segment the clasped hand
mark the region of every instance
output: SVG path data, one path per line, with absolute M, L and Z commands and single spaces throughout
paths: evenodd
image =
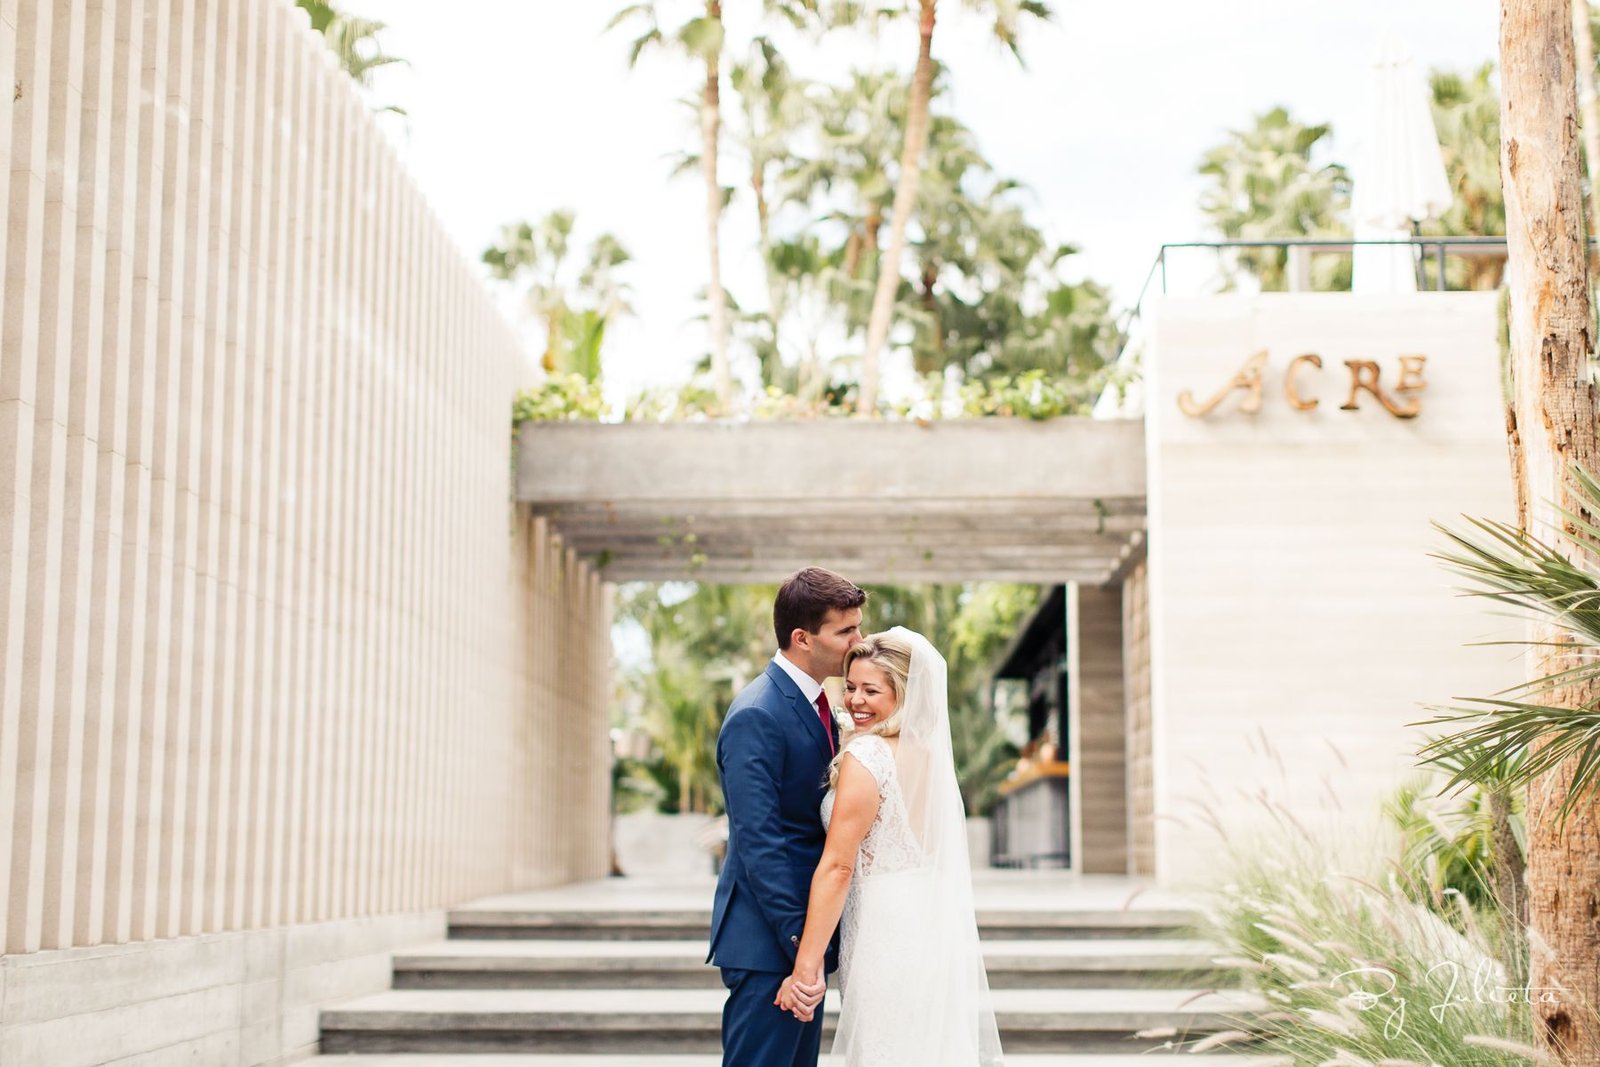
M 789 1012 L 802 1022 L 809 1022 L 814 1018 L 816 1010 L 825 995 L 826 981 L 821 971 L 807 975 L 797 971 L 784 980 L 774 1001 L 775 1006 Z

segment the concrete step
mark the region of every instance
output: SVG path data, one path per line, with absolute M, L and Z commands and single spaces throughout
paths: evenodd
M 532 909 L 479 906 L 449 912 L 449 936 L 453 939 L 499 939 L 707 941 L 710 924 L 710 909 L 638 910 Z M 1004 940 L 1105 939 L 1182 937 L 1195 927 L 1199 918 L 1194 912 L 1180 909 L 1146 908 L 1142 909 L 1020 910 L 984 909 L 977 913 L 980 935 L 983 939 Z
M 721 1067 L 720 1055 L 604 1055 L 476 1054 L 469 1058 L 448 1054 L 397 1054 L 365 1054 L 323 1055 L 299 1062 L 298 1067 L 477 1067 Z M 1133 1060 L 1122 1054 L 1041 1054 L 1005 1055 L 1006 1067 L 1178 1067 L 1197 1063 L 1191 1055 L 1179 1053 L 1147 1053 Z M 1264 1062 L 1259 1056 L 1213 1054 L 1204 1060 L 1205 1067 L 1247 1067 Z M 844 1067 L 842 1059 L 825 1054 L 819 1060 L 819 1067 Z
M 394 989 L 672 988 L 722 988 L 718 970 L 705 964 L 705 941 L 570 941 L 510 939 L 446 941 L 407 950 L 394 956 Z M 1211 964 L 1217 949 L 1205 942 L 1168 938 L 1108 939 L 989 941 L 983 943 L 990 984 L 994 988 L 1131 988 L 1155 986 L 1212 987 L 1229 982 L 1230 973 Z
M 710 989 L 558 990 L 400 990 L 357 999 L 321 1012 L 322 1050 L 329 1053 L 504 1053 L 508 1052 L 669 1054 L 717 1052 L 724 992 Z M 1247 994 L 1186 990 L 1118 989 L 996 989 L 994 999 L 1003 1044 L 1011 1052 L 1146 1053 L 1232 1027 L 1235 1020 L 1262 1010 L 1261 999 Z M 837 1016 L 826 1015 L 829 1034 Z

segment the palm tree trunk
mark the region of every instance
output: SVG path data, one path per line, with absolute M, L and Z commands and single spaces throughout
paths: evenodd
M 1600 169 L 1600 103 L 1597 99 L 1595 58 L 1590 25 L 1590 0 L 1572 0 L 1572 12 L 1578 94 L 1581 110 L 1581 127 L 1590 191 L 1589 201 L 1590 221 L 1588 232 L 1590 237 L 1600 236 L 1600 184 L 1596 180 L 1597 169 Z
M 847 238 L 844 253 L 844 274 L 852 280 L 857 279 L 864 245 L 864 239 L 861 232 L 853 226 Z
M 720 252 L 719 231 L 723 200 L 717 165 L 720 119 L 720 63 L 718 54 L 712 53 L 706 60 L 706 77 L 701 108 L 702 168 L 706 184 L 708 255 L 708 292 L 712 370 L 719 404 L 725 413 L 732 408 L 732 384 L 727 351 L 728 330 L 726 296 L 720 277 Z M 707 0 L 707 18 L 721 22 L 721 0 Z
M 1527 907 L 1525 883 L 1525 862 L 1512 826 L 1512 805 L 1509 793 L 1498 787 L 1488 789 L 1488 797 L 1493 853 L 1492 857 L 1493 887 L 1497 904 L 1504 919 L 1501 940 L 1503 959 L 1512 988 L 1519 988 L 1527 982 L 1527 943 L 1521 933 L 1527 922 Z
M 905 140 L 891 218 L 889 243 L 879 261 L 879 274 L 870 316 L 862 364 L 858 410 L 869 415 L 876 412 L 879 375 L 879 358 L 891 327 L 894 302 L 900 281 L 900 263 L 908 221 L 915 201 L 920 178 L 920 169 L 928 138 L 930 99 L 934 71 L 931 48 L 936 16 L 936 0 L 921 0 L 919 52 L 911 86 Z
M 1520 526 L 1542 541 L 1559 546 L 1562 532 L 1547 501 L 1593 521 L 1571 490 L 1568 470 L 1573 463 L 1596 469 L 1596 401 L 1587 366 L 1591 338 L 1575 92 L 1571 0 L 1503 0 L 1500 26 L 1502 169 L 1507 219 L 1512 403 L 1508 425 Z M 1572 787 L 1572 767 L 1569 761 L 1530 784 L 1526 803 L 1529 925 L 1532 942 L 1549 946 L 1532 954 L 1529 974 L 1533 988 L 1560 990 L 1551 997 L 1531 997 L 1536 1041 L 1565 1065 L 1600 1064 L 1600 898 L 1600 828 L 1594 804 L 1579 805 L 1561 827 L 1556 812 Z M 1530 678 L 1552 674 L 1571 666 L 1572 655 L 1536 643 L 1529 654 Z M 1579 707 L 1597 698 L 1596 686 L 1581 685 L 1550 692 L 1546 699 L 1554 706 Z M 1547 644 L 1571 640 L 1558 626 L 1537 624 L 1530 639 Z
M 759 251 L 761 256 L 768 293 L 774 358 L 779 355 L 779 327 L 785 309 L 783 288 L 774 270 L 771 259 L 772 249 L 770 231 L 770 209 L 765 196 L 765 163 L 759 163 L 752 166 L 751 184 L 757 213 Z
M 921 274 L 922 305 L 931 322 L 930 326 L 933 357 L 916 368 L 919 374 L 931 373 L 943 367 L 945 356 L 945 336 L 935 292 L 938 275 L 938 270 L 932 263 L 924 264 Z

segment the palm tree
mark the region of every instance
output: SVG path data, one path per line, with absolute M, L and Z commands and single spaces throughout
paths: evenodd
M 923 156 L 929 133 L 931 100 L 935 66 L 931 52 L 936 19 L 937 0 L 906 1 L 878 9 L 878 15 L 904 16 L 916 12 L 919 44 L 909 95 L 904 140 L 890 222 L 889 242 L 879 262 L 878 279 L 872 303 L 862 361 L 859 409 L 864 415 L 876 413 L 880 355 L 888 336 L 901 277 L 900 258 L 905 247 L 906 231 L 917 196 Z M 991 18 L 993 34 L 1020 59 L 1020 28 L 1024 15 L 1043 20 L 1051 18 L 1051 8 L 1041 0 L 967 0 L 967 5 Z
M 764 367 L 779 359 L 779 330 L 785 314 L 785 288 L 773 263 L 774 247 L 772 228 L 774 168 L 782 168 L 792 157 L 794 143 L 801 130 L 813 116 L 806 83 L 796 77 L 768 37 L 759 37 L 752 43 L 749 58 L 733 66 L 729 80 L 738 97 L 742 122 L 740 141 L 749 167 L 748 181 L 757 217 L 759 251 L 764 270 L 768 297 L 767 321 L 770 333 L 759 356 Z
M 892 202 L 895 185 L 893 178 L 895 154 L 904 140 L 907 82 L 895 72 L 855 70 L 843 85 L 825 87 L 815 105 L 819 139 L 815 155 L 791 158 L 782 177 L 789 199 L 819 207 L 825 221 L 843 224 L 845 232 L 842 267 L 849 279 L 857 280 L 876 269 L 882 225 Z M 864 329 L 870 305 L 863 301 L 858 320 Z M 933 92 L 938 96 L 943 86 L 936 77 Z
M 787 325 L 783 335 L 792 342 L 783 349 L 774 348 L 762 366 L 763 383 L 797 397 L 805 407 L 820 402 L 829 384 L 823 351 L 823 337 L 839 317 L 840 295 L 849 291 L 850 283 L 844 272 L 842 251 L 825 249 L 815 233 L 803 233 L 794 237 L 774 242 L 769 256 L 769 269 L 781 293 L 780 302 Z M 794 354 L 791 371 L 787 355 Z
M 1543 796 L 1544 836 L 1560 836 L 1563 829 L 1594 843 L 1595 789 L 1600 783 L 1600 699 L 1595 684 L 1600 678 L 1600 583 L 1593 575 L 1600 566 L 1600 529 L 1584 516 L 1600 514 L 1600 483 L 1581 469 L 1574 471 L 1572 496 L 1581 513 L 1567 513 L 1561 548 L 1536 538 L 1521 525 L 1476 518 L 1465 531 L 1439 526 L 1453 546 L 1436 557 L 1468 583 L 1467 592 L 1531 617 L 1543 633 L 1566 632 L 1558 651 L 1536 636 L 1527 645 L 1536 656 L 1566 653 L 1570 658 L 1504 694 L 1465 702 L 1463 707 L 1442 709 L 1423 725 L 1448 727 L 1452 731 L 1424 745 L 1422 757 L 1448 774 L 1446 790 L 1480 789 L 1488 798 L 1494 837 L 1494 892 L 1510 926 L 1528 922 L 1528 896 L 1523 886 L 1523 850 L 1514 837 L 1511 817 L 1514 791 L 1538 789 Z M 1587 941 L 1562 954 L 1592 961 L 1600 949 L 1590 928 Z M 1507 961 L 1512 975 L 1526 975 L 1528 959 Z M 1585 695 L 1574 705 L 1561 699 L 1575 690 Z M 1571 878 L 1565 891 L 1583 892 L 1583 883 Z M 1529 822 L 1526 833 L 1531 846 L 1540 828 Z M 1550 775 L 1560 775 L 1551 789 Z
M 608 31 L 626 23 L 637 23 L 642 27 L 630 46 L 629 62 L 632 67 L 648 49 L 673 46 L 703 65 L 704 77 L 700 100 L 701 168 L 706 187 L 706 230 L 708 246 L 708 294 L 711 367 L 718 400 L 724 410 L 732 408 L 733 390 L 728 354 L 728 315 L 725 291 L 721 278 L 719 229 L 725 194 L 717 177 L 720 125 L 720 67 L 725 38 L 721 0 L 704 0 L 703 11 L 689 18 L 671 32 L 662 32 L 656 0 L 624 6 L 610 21 Z
M 366 89 L 372 86 L 373 72 L 381 67 L 407 61 L 384 53 L 377 37 L 387 24 L 382 21 L 350 15 L 341 11 L 325 0 L 296 0 L 297 6 L 307 12 L 313 29 L 324 37 L 328 45 L 335 53 L 343 70 L 359 85 Z M 404 115 L 403 109 L 392 104 L 377 109 Z
M 500 243 L 487 248 L 481 257 L 494 277 L 507 282 L 525 282 L 527 309 L 543 322 L 547 334 L 541 364 L 547 373 L 574 373 L 594 382 L 601 376 L 601 350 L 607 325 L 633 310 L 627 299 L 628 288 L 618 272 L 632 259 L 623 245 L 612 235 L 604 233 L 595 238 L 575 279 L 571 275 L 569 258 L 575 215 L 571 210 L 555 210 L 535 224 L 525 221 L 504 225 Z
M 701 138 L 699 157 L 704 182 L 708 260 L 707 289 L 711 367 L 718 400 L 725 412 L 733 406 L 733 386 L 728 353 L 729 311 L 726 290 L 721 279 L 720 220 L 727 197 L 718 177 L 721 120 L 721 65 L 726 39 L 720 0 L 696 0 L 691 8 L 695 13 L 669 32 L 662 29 L 658 7 L 666 0 L 645 0 L 623 6 L 609 22 L 608 30 L 630 23 L 639 29 L 629 48 L 629 67 L 636 65 L 642 54 L 651 49 L 671 47 L 703 66 L 704 75 L 700 93 L 699 123 Z M 817 0 L 762 0 L 763 13 L 800 28 L 807 25 Z
M 1600 102 L 1597 98 L 1596 71 L 1596 32 L 1600 30 L 1590 0 L 1572 0 L 1573 33 L 1575 45 L 1575 66 L 1587 176 L 1589 180 L 1590 236 L 1600 233 L 1600 186 L 1596 182 L 1596 173 L 1600 166 Z
M 1502 181 L 1505 191 L 1510 288 L 1508 326 L 1511 403 L 1507 421 L 1519 531 L 1553 547 L 1552 567 L 1587 550 L 1572 543 L 1574 534 L 1585 542 L 1600 535 L 1592 519 L 1600 510 L 1596 483 L 1575 480 L 1571 472 L 1600 470 L 1595 388 L 1591 372 L 1592 317 L 1583 219 L 1582 162 L 1576 110 L 1574 43 L 1569 6 L 1556 0 L 1504 0 L 1500 23 Z M 1600 1063 L 1600 966 L 1600 821 L 1593 776 L 1583 777 L 1600 746 L 1598 731 L 1571 758 L 1547 759 L 1561 737 L 1542 736 L 1530 744 L 1529 761 L 1542 769 L 1529 786 L 1527 805 L 1530 928 L 1551 950 L 1534 957 L 1529 975 L 1534 986 L 1563 989 L 1561 1002 L 1532 1005 L 1538 1043 L 1565 1064 Z M 1535 625 L 1530 670 L 1541 679 L 1561 679 L 1543 697 L 1549 708 L 1579 716 L 1600 704 L 1600 680 L 1586 674 L 1578 619 L 1587 597 Z M 1533 510 L 1547 501 L 1560 509 L 1555 517 Z
M 1306 236 L 1343 236 L 1349 232 L 1344 218 L 1349 206 L 1350 184 L 1343 167 L 1337 164 L 1315 165 L 1312 161 L 1313 148 L 1332 132 L 1327 124 L 1308 126 L 1292 118 L 1284 107 L 1276 107 L 1255 117 L 1252 127 L 1230 131 L 1227 140 L 1204 154 L 1198 173 L 1213 180 L 1201 197 L 1200 206 L 1220 234 L 1228 239 L 1271 240 Z M 1287 289 L 1287 249 L 1242 249 L 1223 270 L 1230 285 L 1239 269 L 1257 278 L 1263 291 Z M 1327 287 L 1335 287 L 1338 279 L 1322 278 Z
M 1468 75 L 1442 70 L 1431 71 L 1432 111 L 1454 200 L 1439 222 L 1428 227 L 1429 231 L 1453 235 L 1498 235 L 1506 233 L 1506 213 L 1500 174 L 1500 99 L 1492 80 L 1495 65 L 1486 62 Z M 1464 261 L 1461 276 L 1451 282 L 1470 289 L 1492 290 L 1499 287 L 1504 270 L 1504 260 L 1497 257 L 1473 257 Z

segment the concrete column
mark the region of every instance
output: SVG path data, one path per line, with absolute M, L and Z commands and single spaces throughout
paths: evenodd
M 1073 795 L 1079 813 L 1072 819 L 1078 834 L 1074 866 L 1083 873 L 1125 874 L 1128 866 L 1127 790 L 1125 744 L 1127 722 L 1123 662 L 1122 593 L 1120 586 L 1073 586 L 1070 594 L 1075 606 L 1073 709 L 1076 737 L 1071 740 Z
M 1125 750 L 1128 814 L 1129 873 L 1148 877 L 1155 873 L 1155 844 L 1151 702 L 1151 655 L 1148 568 L 1142 557 L 1127 573 L 1122 584 L 1123 652 L 1126 717 L 1126 743 Z

